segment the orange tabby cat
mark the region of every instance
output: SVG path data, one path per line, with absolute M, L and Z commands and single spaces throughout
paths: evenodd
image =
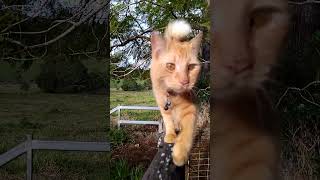
M 192 88 L 193 88 L 198 78 L 201 67 L 198 58 L 199 49 L 202 38 L 202 33 L 200 33 L 190 41 L 184 41 L 191 32 L 191 27 L 185 20 L 177 20 L 168 24 L 164 37 L 157 32 L 153 32 L 151 37 L 152 55 L 152 59 L 150 72 L 151 76 L 153 90 L 157 103 L 160 108 L 161 114 L 163 118 L 166 133 L 164 139 L 165 143 L 174 143 L 172 155 L 174 163 L 178 166 L 184 165 L 188 158 L 188 155 L 192 146 L 194 128 L 197 114 L 197 110 L 193 100 Z M 180 134 L 176 135 L 176 130 L 180 130 Z
M 281 0 L 216 0 L 212 3 L 213 11 L 213 26 L 212 31 L 213 57 L 211 71 L 213 93 L 211 102 L 213 103 L 212 109 L 214 120 L 211 127 L 212 141 L 210 149 L 211 159 L 213 163 L 210 179 L 221 180 L 274 180 L 279 178 L 278 165 L 279 167 L 279 138 L 277 135 L 277 121 L 271 105 L 263 89 L 263 82 L 268 80 L 268 75 L 271 68 L 275 63 L 287 31 L 288 22 L 287 1 Z

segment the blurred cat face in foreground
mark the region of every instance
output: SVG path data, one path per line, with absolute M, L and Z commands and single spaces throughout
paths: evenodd
M 287 1 L 275 0 L 248 0 L 244 1 L 232 0 L 226 1 L 215 1 L 214 6 L 213 26 L 211 38 L 213 49 L 213 57 L 211 69 L 211 76 L 213 80 L 212 88 L 214 93 L 213 96 L 217 98 L 231 95 L 238 92 L 243 89 L 262 88 L 262 83 L 268 79 L 268 75 L 277 58 L 278 52 L 282 45 L 287 31 L 288 22 L 287 5 Z

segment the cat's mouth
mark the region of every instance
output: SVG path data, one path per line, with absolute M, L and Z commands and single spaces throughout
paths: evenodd
M 232 95 L 237 93 L 242 89 L 250 89 L 252 84 L 251 81 L 252 81 L 251 74 L 249 73 L 243 73 L 243 74 L 235 76 L 220 76 L 220 80 L 217 76 L 218 80 L 213 87 L 213 96 L 217 98 L 222 98 L 232 96 Z

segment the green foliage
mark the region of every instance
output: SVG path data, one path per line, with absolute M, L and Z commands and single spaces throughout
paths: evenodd
M 106 26 L 107 20 L 100 19 L 99 22 L 93 20 L 93 18 L 98 18 L 96 14 L 88 21 L 84 22 L 78 26 L 72 31 L 66 35 L 60 38 L 58 36 L 71 27 L 69 23 L 60 23 L 56 24 L 57 20 L 69 19 L 72 17 L 72 21 L 78 21 L 79 18 L 84 16 L 79 12 L 86 12 L 88 1 L 82 1 L 77 4 L 65 2 L 59 2 L 55 1 L 36 3 L 32 1 L 8 1 L 4 3 L 10 8 L 2 8 L 0 18 L 0 29 L 3 31 L 0 36 L 0 55 L 2 60 L 7 62 L 14 66 L 16 70 L 15 74 L 23 76 L 26 71 L 30 69 L 33 64 L 37 61 L 47 61 L 50 57 L 54 57 L 58 54 L 65 56 L 69 59 L 90 59 L 91 62 L 99 59 L 106 59 L 109 55 L 109 38 Z M 44 42 L 57 38 L 57 36 L 59 40 L 46 46 L 42 46 L 35 48 L 26 48 L 23 46 L 31 46 L 44 43 Z M 47 13 L 34 13 L 32 8 L 39 9 L 41 3 L 43 3 L 42 11 Z M 24 33 L 19 34 L 18 32 L 42 32 L 47 31 L 44 33 L 35 33 L 31 35 Z M 72 6 L 79 6 L 78 13 Z M 100 67 L 107 69 L 108 65 Z M 35 6 L 29 9 L 29 5 Z M 22 8 L 25 4 L 27 8 Z M 84 52 L 90 52 L 88 55 Z M 19 78 L 16 82 L 21 80 Z M 104 9 L 104 13 L 107 11 Z
M 204 101 L 209 102 L 210 92 L 210 80 L 208 75 L 209 71 L 204 71 L 206 70 L 202 69 L 195 89 L 196 89 L 197 96 L 200 101 Z
M 69 59 L 62 55 L 58 55 L 60 56 L 50 57 L 46 60 L 44 64 L 41 65 L 41 70 L 36 80 L 37 85 L 45 92 L 58 93 L 73 93 L 78 92 L 89 91 L 107 87 L 108 82 L 107 79 L 107 75 L 101 72 L 92 72 L 88 73 L 87 67 L 83 65 L 81 61 L 72 59 Z
M 88 78 L 87 78 L 86 82 L 84 82 L 85 85 L 87 90 L 96 90 L 102 88 L 107 89 L 105 88 L 109 88 L 108 85 L 108 80 L 107 75 L 103 73 L 98 73 L 92 72 L 88 74 Z
M 123 82 L 122 87 L 121 85 L 122 90 L 127 91 L 139 91 L 143 90 L 143 86 L 137 83 L 137 81 L 133 79 L 124 79 Z
M 188 20 L 191 24 L 199 26 L 206 26 L 209 30 L 209 21 L 207 11 L 207 6 L 206 1 L 202 0 L 188 0 L 190 1 L 185 0 L 181 1 L 182 0 L 171 0 L 169 4 L 167 0 L 159 0 L 156 6 L 151 2 L 142 3 L 134 9 L 139 14 L 148 14 L 147 19 L 148 24 L 153 27 L 157 28 L 157 29 L 165 27 L 170 20 L 178 18 L 184 18 Z
M 45 62 L 41 67 L 41 71 L 39 75 L 36 80 L 37 85 L 46 92 L 57 93 L 63 93 L 78 92 L 82 91 L 86 88 L 84 84 L 84 80 L 89 79 L 87 72 L 87 69 L 80 61 L 67 59 L 64 55 L 59 55 L 59 56 L 48 58 Z
M 142 81 L 142 85 L 144 88 L 144 90 L 152 90 L 152 83 L 150 78 L 143 80 Z
M 110 22 L 110 34 L 112 45 L 120 45 L 114 47 L 112 50 L 112 57 L 111 74 L 123 75 L 126 71 L 120 70 L 120 66 L 128 68 L 130 64 L 133 64 L 132 60 L 136 61 L 140 59 L 150 60 L 150 44 L 148 38 L 144 37 L 150 37 L 150 29 L 154 30 L 163 31 L 169 21 L 176 19 L 183 18 L 190 22 L 194 30 L 202 30 L 205 35 L 205 41 L 209 42 L 209 36 L 207 36 L 210 28 L 210 24 L 207 1 L 203 0 L 194 0 L 184 1 L 176 0 L 170 1 L 164 0 L 160 0 L 156 2 L 150 1 L 135 1 L 129 0 L 125 2 L 118 0 L 114 0 L 111 7 Z M 137 77 L 136 74 L 131 77 Z M 139 71 L 137 68 L 135 71 Z
M 110 79 L 110 88 L 113 88 L 117 90 L 121 90 L 121 87 L 123 83 L 123 79 Z
M 142 179 L 143 175 L 143 170 L 141 166 L 131 167 L 128 164 L 125 160 L 121 159 L 113 162 L 112 161 L 111 172 L 111 178 L 115 180 L 138 180 Z
M 110 129 L 108 133 L 108 138 L 110 142 L 111 142 L 113 146 L 116 146 L 121 145 L 129 140 L 129 136 L 125 130 L 121 129 Z

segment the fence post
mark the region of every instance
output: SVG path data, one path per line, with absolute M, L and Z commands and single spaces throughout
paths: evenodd
M 158 133 L 162 133 L 163 131 L 163 122 L 161 118 L 159 120 Z
M 118 105 L 119 109 L 118 110 L 118 129 L 120 129 L 120 125 L 121 115 L 121 106 Z
M 32 135 L 27 135 L 27 180 L 32 180 L 32 163 L 33 165 L 32 160 Z

